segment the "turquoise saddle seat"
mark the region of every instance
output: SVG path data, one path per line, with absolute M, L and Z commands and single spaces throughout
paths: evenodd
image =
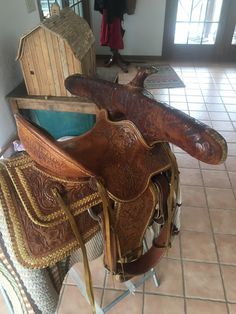
M 96 119 L 96 115 L 70 112 L 60 112 L 44 110 L 31 110 L 30 114 L 31 120 L 39 125 L 45 129 L 56 139 L 66 136 L 77 136 L 85 133 L 91 129 L 95 123 Z

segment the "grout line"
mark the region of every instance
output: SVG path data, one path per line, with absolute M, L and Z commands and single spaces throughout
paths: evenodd
M 206 199 L 207 207 L 209 218 L 212 234 L 215 250 L 218 263 L 221 280 L 223 291 L 226 303 L 226 306 L 228 314 L 230 314 L 230 312 L 229 307 L 227 301 L 228 303 L 227 297 L 225 285 L 223 277 L 222 266 L 220 263 L 219 253 L 218 250 L 217 246 L 216 239 L 213 226 L 211 217 L 210 212 L 207 195 L 205 187 L 204 188 L 204 194 Z M 203 179 L 203 177 L 202 170 L 201 171 L 201 175 Z
M 181 231 L 179 234 L 179 239 L 180 255 L 180 261 L 182 272 L 182 278 L 183 290 L 184 306 L 184 310 L 185 314 L 187 314 L 187 310 L 186 295 L 185 279 L 184 272 L 184 267 L 182 251 L 182 240 Z

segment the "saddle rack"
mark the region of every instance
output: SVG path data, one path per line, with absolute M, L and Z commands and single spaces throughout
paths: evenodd
M 111 302 L 103 307 L 102 307 L 95 301 L 96 314 L 104 314 L 110 311 L 114 306 L 120 302 L 126 297 L 131 294 L 134 295 L 137 290 L 137 288 L 144 284 L 144 283 L 152 277 L 153 279 L 154 284 L 157 289 L 160 285 L 160 282 L 156 272 L 154 268 L 152 268 L 152 269 L 145 274 L 144 274 L 142 278 L 134 283 L 131 279 L 125 282 L 123 282 L 124 285 L 127 289 L 124 291 L 117 297 Z M 89 304 L 89 299 L 86 292 L 86 286 L 80 275 L 80 273 L 77 269 L 73 268 L 71 268 L 69 272 L 71 278 L 74 282 L 80 291 L 80 292 Z M 145 251 L 149 250 L 148 249 L 147 242 L 145 238 L 144 237 L 143 244 Z M 109 272 L 105 268 L 105 281 L 107 278 L 107 276 Z M 104 289 L 103 287 L 103 296 L 104 294 Z

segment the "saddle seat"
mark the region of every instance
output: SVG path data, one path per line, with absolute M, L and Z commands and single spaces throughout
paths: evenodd
M 16 117 L 19 136 L 26 150 L 33 160 L 44 169 L 62 178 L 83 179 L 95 178 L 101 181 L 104 186 L 107 190 L 110 197 L 114 200 L 124 202 L 134 200 L 140 196 L 146 189 L 152 176 L 170 168 L 170 161 L 163 145 L 155 145 L 151 147 L 147 145 L 139 131 L 131 121 L 125 120 L 118 122 L 113 122 L 108 119 L 106 110 L 101 110 L 98 115 L 94 128 L 85 134 L 66 141 L 60 142 L 55 141 L 52 137 L 43 130 L 35 126 L 20 116 Z

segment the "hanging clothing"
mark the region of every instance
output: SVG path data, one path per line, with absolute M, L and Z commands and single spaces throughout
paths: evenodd
M 113 50 L 119 50 L 124 48 L 123 38 L 124 32 L 121 24 L 123 19 L 123 14 L 127 13 L 132 15 L 135 9 L 136 0 L 95 0 L 94 5 L 94 9 L 99 12 L 103 15 L 102 20 L 100 38 L 100 44 L 103 46 L 109 46 Z
M 108 13 L 106 9 L 104 9 L 103 12 L 102 22 L 101 27 L 100 40 L 100 44 L 103 46 L 108 46 L 113 50 L 119 50 L 124 48 L 123 37 L 124 31 L 122 28 L 121 23 L 121 19 L 118 17 L 114 17 L 111 23 L 107 24 L 107 13 Z
M 123 16 L 126 11 L 126 0 L 95 0 L 94 4 L 94 8 L 97 12 L 98 11 L 103 14 L 103 9 L 107 10 L 107 16 L 106 14 L 107 23 L 110 24 L 113 20 L 113 19 L 117 17 L 123 20 Z

